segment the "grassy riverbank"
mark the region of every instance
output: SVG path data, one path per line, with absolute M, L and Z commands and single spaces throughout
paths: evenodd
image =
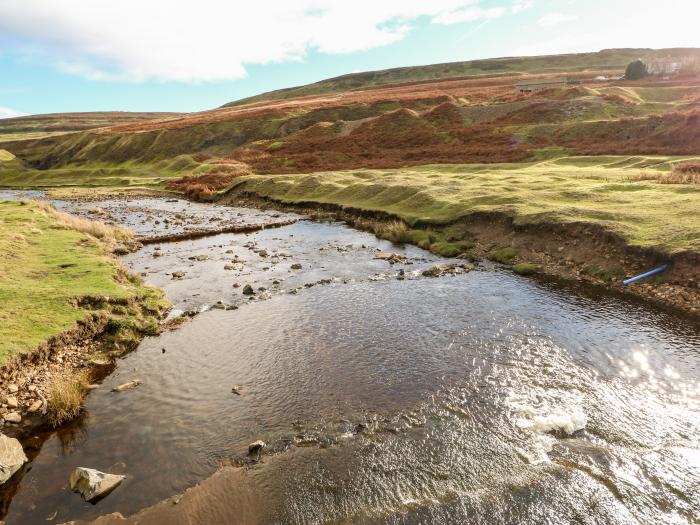
M 289 204 L 308 203 L 331 204 L 368 211 L 384 212 L 402 219 L 409 225 L 419 223 L 448 224 L 475 213 L 501 213 L 513 217 L 516 224 L 559 223 L 586 223 L 598 225 L 620 236 L 631 246 L 654 248 L 669 254 L 688 251 L 700 253 L 700 218 L 696 212 L 700 196 L 700 184 L 669 184 L 666 180 L 678 158 L 661 157 L 570 157 L 537 163 L 490 165 L 436 165 L 398 169 L 328 172 L 299 175 L 263 175 L 243 177 L 236 180 L 233 188 L 243 185 L 244 191 Z
M 70 216 L 41 203 L 17 201 L 0 201 L 0 287 L 0 365 L 16 355 L 30 352 L 49 339 L 71 329 L 78 322 L 94 315 L 109 317 L 110 336 L 116 341 L 136 337 L 136 332 L 154 330 L 156 318 L 168 305 L 160 291 L 144 285 L 139 278 L 128 274 L 110 252 L 116 244 L 131 241 L 131 232 Z

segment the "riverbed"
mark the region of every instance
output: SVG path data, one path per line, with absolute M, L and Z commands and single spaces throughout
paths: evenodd
M 491 264 L 442 259 L 415 247 L 395 245 L 337 222 L 317 222 L 284 213 L 296 223 L 246 234 L 225 234 L 148 246 L 122 258 L 126 266 L 166 292 L 177 314 L 193 316 L 185 325 L 144 340 L 87 399 L 81 419 L 47 438 L 21 480 L 5 518 L 7 524 L 60 523 L 118 512 L 126 516 L 142 511 L 145 522 L 250 523 L 697 523 L 700 519 L 700 325 L 694 320 L 597 289 L 520 277 Z M 163 214 L 255 224 L 280 213 L 151 199 L 133 203 L 133 214 L 117 202 L 57 204 L 74 213 L 90 215 L 140 231 Z M 128 476 L 121 486 L 94 506 L 67 489 L 68 475 L 78 465 Z M 177 517 L 168 516 L 173 502 L 146 509 L 205 480 L 178 503 Z M 247 448 L 256 439 L 268 444 L 258 462 L 248 460 Z M 423 275 L 438 264 L 454 265 L 439 278 Z M 115 394 L 112 387 L 137 378 L 139 387 Z

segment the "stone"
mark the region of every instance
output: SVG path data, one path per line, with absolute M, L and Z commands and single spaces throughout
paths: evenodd
M 120 385 L 111 389 L 112 392 L 122 392 L 122 391 L 134 388 L 140 385 L 141 383 L 140 379 L 136 379 Z
M 241 395 L 242 387 L 239 385 L 234 385 L 231 390 L 233 391 L 231 392 L 237 395 Z
M 295 263 L 291 265 L 291 269 L 296 270 L 302 269 L 302 265 L 299 263 Z
M 237 282 L 233 284 L 233 287 L 236 288 L 240 288 L 241 286 L 241 284 Z
M 18 408 L 18 402 L 17 397 L 13 396 L 8 396 L 6 400 L 7 406 L 10 408 Z
M 185 274 L 185 272 L 181 271 L 177 271 L 172 273 L 172 279 L 180 279 L 184 278 Z
M 21 419 L 21 415 L 17 412 L 12 412 L 5 414 L 3 417 L 6 422 L 15 423 L 20 423 L 22 418 Z
M 90 502 L 105 496 L 117 487 L 125 478 L 125 476 L 106 473 L 93 469 L 81 467 L 77 467 L 70 476 L 69 480 L 69 484 L 72 491 L 80 493 L 85 501 Z
M 254 293 L 255 293 L 253 288 L 250 284 L 246 284 L 243 289 L 242 292 L 244 295 L 254 295 Z
M 397 253 L 379 251 L 375 255 L 374 259 L 385 260 L 392 264 L 396 263 L 405 262 L 405 257 Z
M 18 391 L 18 386 L 15 384 L 12 384 L 8 385 L 8 391 L 11 393 L 17 393 Z
M 449 274 L 453 274 L 472 271 L 473 266 L 465 263 L 466 264 L 439 264 L 432 267 L 422 272 L 422 275 L 426 277 L 438 277 Z
M 0 433 L 0 484 L 4 483 L 17 472 L 28 459 L 25 454 L 22 446 L 18 440 Z
M 42 408 L 43 402 L 40 400 L 36 400 L 29 406 L 28 411 L 30 413 L 34 413 L 38 411 Z
M 267 251 L 263 249 L 264 250 L 260 250 L 257 252 L 260 257 L 266 257 L 268 256 L 268 252 Z
M 250 455 L 259 454 L 266 445 L 265 441 L 260 440 L 258 440 L 250 444 L 248 449 Z

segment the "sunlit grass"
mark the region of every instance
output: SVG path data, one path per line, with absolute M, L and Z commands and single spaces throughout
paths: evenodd
M 69 216 L 36 202 L 0 201 L 0 320 L 0 364 L 17 353 L 29 352 L 48 339 L 69 329 L 92 312 L 112 316 L 112 307 L 117 301 L 144 303 L 131 317 L 145 322 L 144 309 L 156 311 L 166 307 L 161 293 L 142 284 L 139 280 L 128 275 L 118 261 L 108 253 L 113 244 L 130 238 L 129 232 Z M 109 299 L 85 308 L 77 306 L 78 300 L 84 297 Z
M 698 184 L 664 184 L 654 180 L 633 180 L 643 175 L 670 171 L 672 165 L 681 159 L 665 157 L 577 157 L 537 163 L 490 166 L 478 165 L 436 165 L 398 169 L 327 172 L 302 175 L 270 175 L 242 177 L 233 185 L 245 184 L 246 191 L 290 203 L 308 201 L 337 204 L 360 209 L 386 212 L 401 218 L 410 226 L 417 222 L 448 223 L 475 212 L 500 212 L 512 215 L 517 223 L 558 222 L 578 222 L 599 224 L 623 237 L 632 245 L 656 247 L 671 253 L 687 250 L 700 250 L 700 218 L 697 212 L 700 193 Z

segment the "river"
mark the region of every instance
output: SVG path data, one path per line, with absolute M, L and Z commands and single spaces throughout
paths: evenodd
M 411 246 L 398 246 L 335 222 L 314 222 L 298 216 L 299 222 L 279 228 L 152 245 L 123 257 L 125 265 L 165 291 L 177 312 L 201 312 L 181 327 L 144 340 L 87 399 L 82 417 L 47 438 L 22 479 L 5 518 L 7 525 L 86 520 L 114 512 L 129 515 L 187 489 L 222 469 L 198 494 L 207 523 L 700 523 L 700 326 L 698 322 L 601 289 L 520 277 L 489 263 L 434 278 L 421 273 L 439 263 L 463 264 L 461 260 L 446 260 Z M 136 211 L 112 220 L 140 231 L 148 221 L 182 208 L 190 215 L 253 223 L 279 213 L 137 198 L 132 205 L 150 209 L 151 219 Z M 67 489 L 68 475 L 77 465 L 128 475 L 122 486 L 94 506 Z M 56 203 L 72 213 L 86 214 L 88 209 L 124 208 L 123 203 Z M 259 462 L 243 463 L 249 443 L 261 439 L 268 444 Z M 116 394 L 112 387 L 139 378 L 140 387 Z M 395 265 L 376 257 L 386 251 L 401 255 Z M 231 498 L 215 497 L 217 483 Z M 247 283 L 255 289 L 253 297 L 241 293 Z

